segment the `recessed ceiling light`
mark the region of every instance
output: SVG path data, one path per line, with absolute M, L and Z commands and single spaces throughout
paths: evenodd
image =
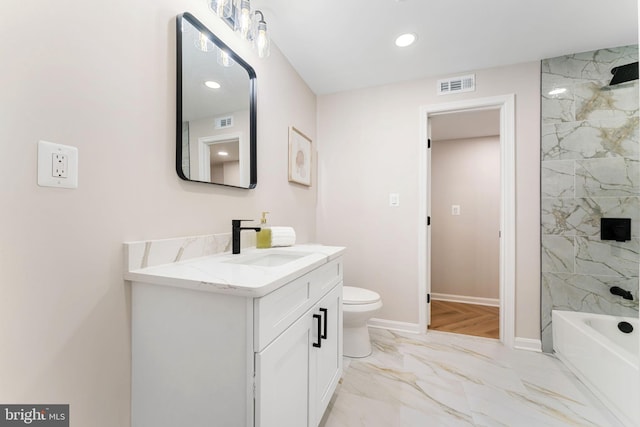
M 205 81 L 205 86 L 212 89 L 219 89 L 221 86 L 218 82 L 212 81 Z
M 218 154 L 220 156 L 228 156 L 229 154 L 228 152 L 224 151 L 219 151 Z
M 396 38 L 395 43 L 398 47 L 405 47 L 409 46 L 415 42 L 416 38 L 417 38 L 415 34 L 411 33 L 407 33 L 401 35 Z

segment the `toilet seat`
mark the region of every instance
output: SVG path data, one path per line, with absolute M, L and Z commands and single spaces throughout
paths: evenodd
M 373 291 L 361 288 L 347 286 L 343 286 L 343 304 L 349 305 L 353 305 L 372 304 L 380 301 L 380 295 Z

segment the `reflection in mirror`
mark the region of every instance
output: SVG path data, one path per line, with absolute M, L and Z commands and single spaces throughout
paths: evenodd
M 188 12 L 177 17 L 177 50 L 178 54 L 177 75 L 177 129 L 176 170 L 181 179 L 246 188 L 254 188 L 256 184 L 256 110 L 255 71 Z

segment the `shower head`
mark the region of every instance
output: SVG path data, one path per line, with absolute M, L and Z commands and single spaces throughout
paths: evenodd
M 628 64 L 612 68 L 611 72 L 613 76 L 609 86 L 611 86 L 635 80 L 638 80 L 639 76 L 638 68 L 639 64 L 638 62 Z

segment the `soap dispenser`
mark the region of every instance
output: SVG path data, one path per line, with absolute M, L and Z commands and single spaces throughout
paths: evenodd
M 261 249 L 266 248 L 271 248 L 271 230 L 267 222 L 266 215 L 270 212 L 262 212 L 262 217 L 260 221 L 260 230 L 257 234 L 256 241 L 256 247 Z

